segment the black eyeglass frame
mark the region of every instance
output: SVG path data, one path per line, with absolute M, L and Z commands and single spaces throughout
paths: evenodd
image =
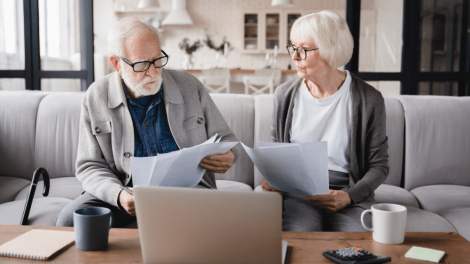
M 297 56 L 303 60 L 307 59 L 307 51 L 309 51 L 318 50 L 319 48 L 306 49 L 306 48 L 294 46 L 295 45 L 289 45 L 287 46 L 286 47 L 286 48 L 288 52 L 288 53 L 291 57 L 292 55 L 289 50 L 289 47 L 293 47 L 292 48 L 297 54 Z M 305 51 L 305 58 L 303 59 L 301 58 L 299 49 L 301 49 Z
M 119 58 L 122 60 L 127 64 L 131 66 L 132 67 L 134 72 L 143 72 L 147 71 L 150 67 L 152 65 L 156 68 L 161 68 L 168 64 L 169 58 L 169 56 L 163 51 L 165 50 L 161 50 L 164 56 L 158 58 L 152 61 L 142 61 L 134 63 L 132 63 L 126 60 L 125 58 L 121 57 Z M 149 63 L 147 69 L 145 70 L 140 71 L 136 71 L 134 68 L 135 65 L 140 63 L 144 63 L 147 62 Z M 165 64 L 161 66 L 156 66 L 155 63 L 158 60 L 164 59 L 162 58 L 167 58 L 167 60 Z

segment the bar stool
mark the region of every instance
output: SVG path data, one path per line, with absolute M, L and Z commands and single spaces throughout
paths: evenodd
M 274 87 L 280 85 L 282 73 L 281 70 L 263 69 L 255 70 L 255 76 L 247 76 L 243 77 L 243 82 L 245 85 L 245 94 L 250 94 L 250 90 L 253 90 L 253 95 L 262 94 L 267 90 L 269 90 L 269 94 L 272 94 L 274 91 Z
M 207 69 L 202 71 L 202 75 L 200 78 L 200 80 L 207 90 L 211 93 L 217 93 L 222 92 L 225 90 L 226 93 L 229 93 L 230 89 L 230 70 L 228 69 Z

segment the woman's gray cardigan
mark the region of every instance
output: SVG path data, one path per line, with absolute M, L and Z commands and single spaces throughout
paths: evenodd
M 380 92 L 360 79 L 351 74 L 352 79 L 350 89 L 352 101 L 352 118 L 351 122 L 350 159 L 349 186 L 343 189 L 350 196 L 352 203 L 364 208 L 370 208 L 374 201 L 374 191 L 386 178 L 389 172 L 388 161 L 388 139 L 386 135 L 386 116 L 384 100 Z M 294 103 L 294 99 L 302 78 L 298 78 L 281 84 L 276 90 L 274 96 L 273 121 L 271 127 L 271 140 L 275 142 L 290 142 L 290 137 L 289 133 L 292 123 Z

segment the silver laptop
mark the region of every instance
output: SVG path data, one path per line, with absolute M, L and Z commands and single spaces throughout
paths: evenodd
M 160 187 L 135 187 L 134 191 L 137 220 L 144 263 L 281 263 L 282 217 L 282 197 L 276 193 L 266 193 L 223 191 L 215 190 Z

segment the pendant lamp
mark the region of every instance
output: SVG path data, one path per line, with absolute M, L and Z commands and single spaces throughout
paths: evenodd
M 166 25 L 188 25 L 193 24 L 193 22 L 186 9 L 186 0 L 173 0 L 172 3 L 172 10 L 166 17 L 161 24 Z
M 272 0 L 272 6 L 293 6 L 292 0 Z
M 159 3 L 158 0 L 140 0 L 138 4 L 138 8 L 140 9 L 149 8 L 157 8 L 159 7 Z

